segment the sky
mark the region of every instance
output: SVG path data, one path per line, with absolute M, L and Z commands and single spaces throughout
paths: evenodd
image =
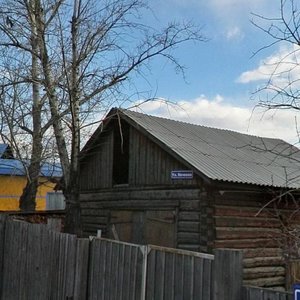
M 254 14 L 271 17 L 278 16 L 280 7 L 280 0 L 185 0 L 153 0 L 149 2 L 153 12 L 153 26 L 162 26 L 171 20 L 190 20 L 202 27 L 202 31 L 208 41 L 196 43 L 191 42 L 180 46 L 174 53 L 179 62 L 185 66 L 185 78 L 178 74 L 170 63 L 158 60 L 153 62 L 150 74 L 147 75 L 147 81 L 136 78 L 137 89 L 150 91 L 159 101 L 146 103 L 138 109 L 142 112 L 197 124 L 233 130 L 245 133 L 267 137 L 280 138 L 294 144 L 298 142 L 297 127 L 297 111 L 269 111 L 257 106 L 259 100 L 268 95 L 256 92 L 268 79 L 272 71 L 272 63 L 289 51 L 289 45 L 281 44 L 259 51 L 258 50 L 267 45 L 272 41 L 267 35 L 252 24 L 251 20 L 258 21 Z M 165 105 L 166 101 L 174 102 L 178 105 Z

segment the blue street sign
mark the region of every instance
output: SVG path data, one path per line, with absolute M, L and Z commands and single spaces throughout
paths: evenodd
M 171 171 L 171 179 L 185 180 L 189 180 L 193 179 L 193 171 L 191 170 L 173 170 L 175 171 Z
M 296 284 L 293 286 L 294 290 L 294 300 L 300 300 L 300 284 Z

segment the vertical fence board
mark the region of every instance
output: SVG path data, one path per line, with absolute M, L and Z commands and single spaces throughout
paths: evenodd
M 129 289 L 129 299 L 134 300 L 135 300 L 136 278 L 136 274 L 137 258 L 137 251 L 139 251 L 140 250 L 136 247 L 132 247 L 131 256 L 130 274 Z
M 106 257 L 105 262 L 104 260 L 105 270 L 105 276 L 104 274 L 105 279 L 103 289 L 104 287 L 104 296 L 103 300 L 109 300 L 109 297 L 111 292 L 111 288 L 109 284 L 111 280 L 111 269 L 112 251 L 112 242 L 107 242 Z
M 213 284 L 214 288 L 213 293 L 213 299 L 216 300 L 220 299 L 227 300 L 240 300 L 242 296 L 242 278 L 243 274 L 242 265 L 242 251 L 235 250 L 221 249 L 216 249 L 214 252 L 215 256 L 213 265 L 214 271 L 214 280 Z
M 86 300 L 87 292 L 87 285 L 89 257 L 89 240 L 87 239 L 78 239 L 77 241 L 76 252 L 76 263 L 75 272 L 74 293 L 74 300 Z
M 155 268 L 156 264 L 155 265 L 156 257 L 156 252 L 151 250 L 148 255 L 147 266 L 147 274 L 146 287 L 147 285 L 146 294 L 146 299 L 149 300 L 154 299 L 155 285 L 155 278 L 156 272 Z
M 183 299 L 183 257 L 180 255 L 176 255 L 175 260 L 175 283 L 176 281 L 175 290 L 175 300 Z
M 164 295 L 164 299 L 174 299 L 174 288 L 175 282 L 174 278 L 175 268 L 175 254 L 171 253 L 166 253 L 165 256 L 165 273 L 166 271 L 165 281 L 164 286 L 165 284 Z
M 147 275 L 147 263 L 148 247 L 146 246 L 141 246 L 138 248 L 137 257 L 136 280 L 136 296 L 135 294 L 136 299 L 141 300 L 145 300 L 146 277 Z
M 119 250 L 121 246 L 122 245 L 113 243 L 112 246 L 112 258 L 111 267 L 112 265 L 111 272 L 111 277 L 110 284 L 109 282 L 111 292 L 110 299 L 117 299 L 116 294 L 118 288 L 119 290 L 119 286 L 117 287 L 116 288 L 115 283 L 119 281 L 117 281 L 118 277 L 118 273 L 121 268 L 121 266 L 119 266 Z
M 203 284 L 202 299 L 211 299 L 212 297 L 212 289 L 213 291 L 212 285 L 213 287 L 212 274 L 213 273 L 212 266 L 213 262 L 214 261 L 205 259 L 203 265 Z
M 163 300 L 164 288 L 168 289 L 170 287 L 165 287 L 164 284 L 165 276 L 166 278 L 169 274 L 167 273 L 166 275 L 167 270 L 165 268 L 165 253 L 161 251 L 152 250 L 152 251 L 156 251 L 156 265 L 155 270 L 156 274 L 159 274 L 159 276 L 155 276 L 155 288 L 154 299 L 161 300 Z
M 58 285 L 59 279 L 59 274 L 58 276 L 57 272 L 59 269 L 59 238 L 60 234 L 55 232 L 50 231 L 49 233 L 50 247 L 51 251 L 49 255 L 49 259 L 51 263 L 50 268 L 49 284 L 48 286 L 49 294 L 51 298 L 49 299 L 59 299 L 59 283 Z
M 194 269 L 194 265 L 193 256 L 184 255 L 183 257 L 184 261 L 184 267 L 183 272 L 184 272 L 183 276 L 184 280 L 183 299 L 194 299 L 193 294 L 193 289 Z
M 196 257 L 194 261 L 194 278 L 193 291 L 195 299 L 202 300 L 203 300 L 202 295 L 202 289 L 204 288 L 203 283 L 203 263 L 204 259 L 202 258 L 198 258 Z
M 5 233 L 4 254 L 2 284 L 2 299 L 18 299 L 19 295 L 18 293 L 19 289 L 19 275 L 21 272 L 21 265 L 19 265 L 18 257 L 18 245 L 19 247 L 18 238 L 18 230 L 16 229 L 16 225 L 8 220 L 5 226 Z M 20 271 L 15 270 L 15 265 L 18 265 Z M 14 262 L 14 264 L 11 263 Z
M 124 256 L 125 254 L 125 245 L 120 244 L 118 256 L 119 264 L 119 269 L 117 281 L 119 282 L 119 287 L 120 288 L 116 289 L 117 294 L 116 295 L 116 299 L 123 299 L 123 290 L 125 266 L 124 262 L 125 258 Z

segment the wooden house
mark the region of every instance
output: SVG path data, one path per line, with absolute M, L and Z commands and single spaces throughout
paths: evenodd
M 0 144 L 0 211 L 14 211 L 19 210 L 19 199 L 27 182 L 26 169 L 26 162 L 22 162 L 14 158 L 13 152 L 10 146 L 6 144 Z M 47 193 L 52 192 L 56 184 L 51 179 L 55 178 L 59 179 L 62 175 L 61 169 L 59 166 L 46 163 L 42 165 L 41 172 L 39 179 L 39 185 L 36 198 L 36 210 L 46 210 L 46 203 Z
M 295 266 L 289 262 L 299 257 L 295 250 L 296 240 L 291 238 L 290 233 L 297 235 L 299 222 L 297 189 L 300 185 L 300 153 L 297 148 L 279 139 L 263 138 L 230 131 L 200 126 L 152 116 L 126 110 L 112 109 L 103 122 L 84 147 L 81 153 L 80 197 L 82 213 L 83 229 L 86 235 L 94 234 L 100 229 L 103 235 L 130 242 L 154 244 L 210 253 L 215 248 L 229 248 L 242 249 L 244 253 L 244 281 L 249 284 L 264 286 L 284 286 L 287 279 L 286 272 Z

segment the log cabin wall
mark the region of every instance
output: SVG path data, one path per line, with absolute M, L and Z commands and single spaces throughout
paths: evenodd
M 261 210 L 261 208 L 271 199 L 269 194 L 257 191 L 245 191 L 241 190 L 231 191 L 222 190 L 214 193 L 214 206 L 215 239 L 213 247 L 218 248 L 229 248 L 242 249 L 244 253 L 244 283 L 248 285 L 271 287 L 284 287 L 286 284 L 286 262 L 282 250 L 284 237 L 280 219 L 275 215 L 279 212 L 274 210 L 272 206 Z M 294 212 L 289 206 L 280 209 L 282 214 L 290 215 Z
M 86 236 L 95 235 L 100 228 L 104 237 L 114 237 L 111 231 L 112 225 L 115 226 L 118 236 L 122 240 L 129 242 L 144 243 L 149 243 L 195 251 L 200 251 L 200 228 L 201 224 L 200 203 L 203 197 L 201 190 L 197 188 L 187 189 L 174 189 L 170 188 L 158 189 L 140 189 L 118 188 L 120 189 L 107 190 L 102 192 L 86 193 L 81 193 L 81 202 L 83 225 L 83 229 Z M 149 227 L 142 228 L 141 239 L 133 238 L 134 232 L 137 229 L 132 226 L 141 227 L 136 222 L 137 215 L 142 218 L 140 225 L 145 224 Z M 174 236 L 172 241 L 165 239 L 168 234 Z M 173 224 L 172 227 L 166 225 Z M 159 226 L 163 226 L 161 231 Z M 168 229 L 173 232 L 167 232 Z

